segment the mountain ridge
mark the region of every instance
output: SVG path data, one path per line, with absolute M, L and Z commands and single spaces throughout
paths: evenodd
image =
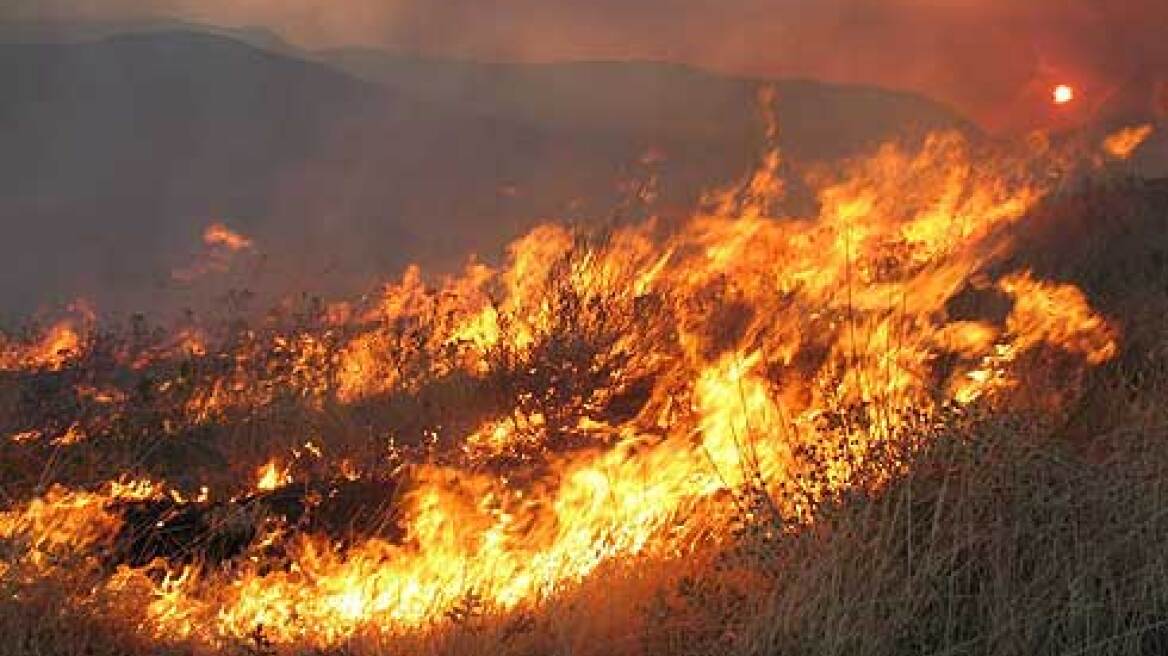
M 451 268 L 473 251 L 492 257 L 514 235 L 544 218 L 589 221 L 611 216 L 627 200 L 629 183 L 654 176 L 661 183 L 658 210 L 690 208 L 700 193 L 738 179 L 753 167 L 763 142 L 754 83 L 670 65 L 638 63 L 520 65 L 394 61 L 398 73 L 376 81 L 358 75 L 326 57 L 275 52 L 228 36 L 181 29 L 111 35 L 68 43 L 0 43 L 0 72 L 12 83 L 0 103 L 0 216 L 15 229 L 0 253 L 12 272 L 0 286 L 0 308 L 20 313 L 83 296 L 116 308 L 160 307 L 159 296 L 196 305 L 190 290 L 168 276 L 175 263 L 198 253 L 200 230 L 211 221 L 222 221 L 251 235 L 264 253 L 261 273 L 220 280 L 217 285 L 271 288 L 272 293 L 346 291 L 390 275 L 410 261 Z M 797 161 L 845 157 L 902 134 L 917 116 L 917 132 L 973 127 L 926 100 L 911 100 L 906 95 L 801 81 L 778 82 L 781 145 Z M 665 158 L 649 166 L 641 161 L 650 150 Z M 432 75 L 441 65 L 454 72 L 441 80 Z

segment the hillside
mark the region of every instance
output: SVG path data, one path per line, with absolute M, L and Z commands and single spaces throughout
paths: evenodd
M 634 138 L 674 142 L 685 140 L 735 142 L 756 134 L 758 89 L 771 83 L 777 91 L 784 136 L 783 145 L 797 160 L 832 158 L 854 154 L 858 148 L 877 143 L 902 130 L 914 133 L 929 129 L 958 128 L 972 132 L 976 129 L 942 106 L 919 96 L 870 87 L 834 85 L 807 80 L 771 81 L 720 76 L 682 65 L 646 62 L 576 62 L 549 64 L 486 64 L 447 60 L 428 60 L 376 51 L 345 50 L 319 53 L 317 57 L 359 77 L 386 85 L 408 96 L 473 108 L 482 115 L 518 117 L 536 124 L 567 131 L 619 132 Z
M 649 64 L 591 64 L 524 67 L 414 60 L 365 52 L 299 57 L 258 48 L 220 34 L 153 30 L 92 40 L 0 44 L 0 73 L 10 82 L 0 103 L 0 217 L 14 229 L 0 250 L 12 273 L 0 283 L 0 317 L 84 296 L 109 309 L 161 308 L 162 301 L 195 303 L 195 292 L 170 280 L 169 271 L 199 248 L 197 235 L 211 221 L 222 221 L 254 237 L 265 258 L 232 284 L 281 293 L 351 290 L 415 260 L 448 267 L 475 250 L 490 256 L 517 231 L 546 216 L 589 221 L 619 213 L 630 180 L 646 179 L 651 171 L 639 162 L 649 150 L 665 159 L 652 167 L 660 182 L 659 208 L 687 207 L 701 191 L 733 181 L 751 167 L 761 144 L 754 82 L 726 79 L 678 67 Z M 901 130 L 964 124 L 923 99 L 871 90 L 786 81 L 779 84 L 784 147 L 803 162 L 854 152 Z

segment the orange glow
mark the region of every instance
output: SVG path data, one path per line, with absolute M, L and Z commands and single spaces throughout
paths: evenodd
M 257 490 L 266 491 L 274 490 L 288 483 L 290 479 L 286 473 L 282 471 L 276 461 L 272 460 L 265 465 L 257 472 L 257 480 L 255 486 Z
M 171 272 L 172 279 L 180 282 L 189 283 L 209 274 L 227 272 L 231 267 L 234 259 L 244 253 L 254 252 L 255 246 L 253 241 L 244 235 L 229 228 L 222 223 L 217 222 L 208 225 L 203 231 L 202 242 L 206 249 L 188 264 L 174 268 Z
M 1108 136 L 1103 143 L 1103 151 L 1113 158 L 1119 160 L 1129 159 L 1134 153 L 1154 132 L 1154 127 L 1150 124 L 1140 125 L 1122 129 Z
M 0 370 L 41 369 L 58 370 L 82 357 L 86 353 L 88 336 L 95 321 L 95 312 L 87 301 L 77 300 L 69 305 L 67 316 L 59 319 L 46 329 L 39 331 L 29 339 L 23 341 L 10 339 L 0 332 Z
M 221 246 L 229 250 L 235 251 L 248 249 L 252 248 L 253 244 L 251 240 L 241 234 L 230 229 L 221 223 L 213 223 L 206 228 L 203 235 L 203 241 L 208 246 Z

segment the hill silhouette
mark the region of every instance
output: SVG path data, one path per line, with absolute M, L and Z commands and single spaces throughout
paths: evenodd
M 254 257 L 240 278 L 217 281 L 275 293 L 349 291 L 415 260 L 445 268 L 460 263 L 472 250 L 490 257 L 517 232 L 546 217 L 590 222 L 626 212 L 632 183 L 656 175 L 660 190 L 654 212 L 689 206 L 701 192 L 736 179 L 752 166 L 763 140 L 755 97 L 761 81 L 722 77 L 685 67 L 644 62 L 514 65 L 428 60 L 373 51 L 298 53 L 258 37 L 154 28 L 119 35 L 28 43 L 10 35 L 0 46 L 0 72 L 9 83 L 0 105 L 0 216 L 10 228 L 0 252 L 9 272 L 0 283 L 0 316 L 11 316 L 85 295 L 104 308 L 131 311 L 160 306 L 159 298 L 195 304 L 192 289 L 171 279 L 170 270 L 197 253 L 203 226 L 218 220 L 253 237 L 264 257 Z M 804 81 L 777 81 L 783 147 L 795 162 L 845 157 L 893 136 L 942 128 L 975 129 L 938 104 L 909 94 Z

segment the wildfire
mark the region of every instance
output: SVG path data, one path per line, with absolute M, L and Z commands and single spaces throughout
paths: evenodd
M 219 343 L 199 332 L 198 348 L 157 348 L 130 360 L 146 373 L 118 394 L 91 380 L 87 399 L 99 412 L 124 412 L 132 399 L 160 434 L 211 434 L 219 426 L 242 426 L 230 436 L 244 449 L 268 419 L 311 447 L 316 474 L 299 499 L 284 489 L 291 479 L 277 452 L 244 463 L 255 489 L 228 502 L 213 502 L 205 487 L 189 499 L 151 484 L 90 492 L 56 489 L 0 516 L 0 537 L 22 533 L 32 579 L 53 577 L 61 550 L 94 560 L 120 554 L 119 566 L 93 586 L 91 594 L 139 600 L 128 612 L 138 629 L 159 640 L 188 640 L 215 647 L 260 635 L 266 645 L 332 647 L 361 632 L 403 636 L 473 612 L 529 610 L 580 585 L 606 568 L 712 557 L 735 542 L 734 522 L 765 507 L 795 528 L 815 523 L 815 503 L 856 485 L 879 485 L 879 479 L 857 477 L 874 445 L 927 438 L 929 426 L 970 405 L 1022 403 L 1004 392 L 1025 386 L 1028 354 L 1056 354 L 1083 371 L 1116 355 L 1118 333 L 1076 287 L 1041 280 L 1025 268 L 994 269 L 1010 261 L 1012 228 L 1054 188 L 1057 154 L 1020 149 L 981 153 L 956 134 L 939 134 L 914 151 L 890 144 L 840 169 L 808 176 L 821 208 L 815 216 L 783 216 L 779 152 L 768 152 L 758 173 L 720 194 L 668 235 L 656 222 L 617 227 L 598 235 L 545 224 L 514 243 L 503 268 L 472 263 L 463 274 L 432 284 L 414 267 L 369 303 L 326 306 L 317 324 L 236 333 Z M 199 524 L 203 519 L 221 558 L 233 560 L 231 568 L 195 565 L 140 537 Z M 362 502 L 378 506 L 367 533 L 330 534 L 329 521 L 358 528 L 341 510 Z M 1007 309 L 956 318 L 953 306 L 988 294 Z M 213 225 L 205 241 L 233 250 L 251 248 L 250 240 Z M 61 431 L 22 426 L 12 444 L 27 445 Z M 68 366 L 68 362 L 25 357 L 12 366 L 29 371 Z M 77 343 L 48 333 L 48 353 Z M 345 496 L 346 486 L 362 485 L 356 502 Z M 359 422 L 391 421 L 384 433 Z M 360 469 L 353 454 L 373 451 Z M 1104 146 L 1113 156 L 1128 141 Z M 210 480 L 211 468 L 188 473 Z
M 251 239 L 219 222 L 214 222 L 205 227 L 202 236 L 202 241 L 205 251 L 197 256 L 192 262 L 185 266 L 178 267 L 172 270 L 171 276 L 174 280 L 188 283 L 208 274 L 226 272 L 231 268 L 233 260 L 241 254 L 254 251 L 255 245 Z
M 263 491 L 269 491 L 274 490 L 288 483 L 291 480 L 285 471 L 281 470 L 277 462 L 273 460 L 261 467 L 257 473 L 257 480 L 255 484 L 255 489 Z
M 1122 160 L 1129 159 L 1132 155 L 1154 132 L 1154 127 L 1150 124 L 1125 128 L 1107 137 L 1103 143 L 1103 151 L 1115 159 Z
M 86 348 L 86 338 L 95 320 L 94 310 L 86 300 L 76 300 L 68 306 L 68 316 L 59 319 L 37 336 L 23 343 L 8 339 L 0 332 L 0 370 L 42 369 L 59 370 L 82 355 Z
M 230 229 L 222 223 L 212 223 L 204 230 L 203 237 L 204 243 L 208 246 L 220 246 L 233 251 L 245 250 L 252 248 L 253 242 L 248 238 L 237 232 Z

